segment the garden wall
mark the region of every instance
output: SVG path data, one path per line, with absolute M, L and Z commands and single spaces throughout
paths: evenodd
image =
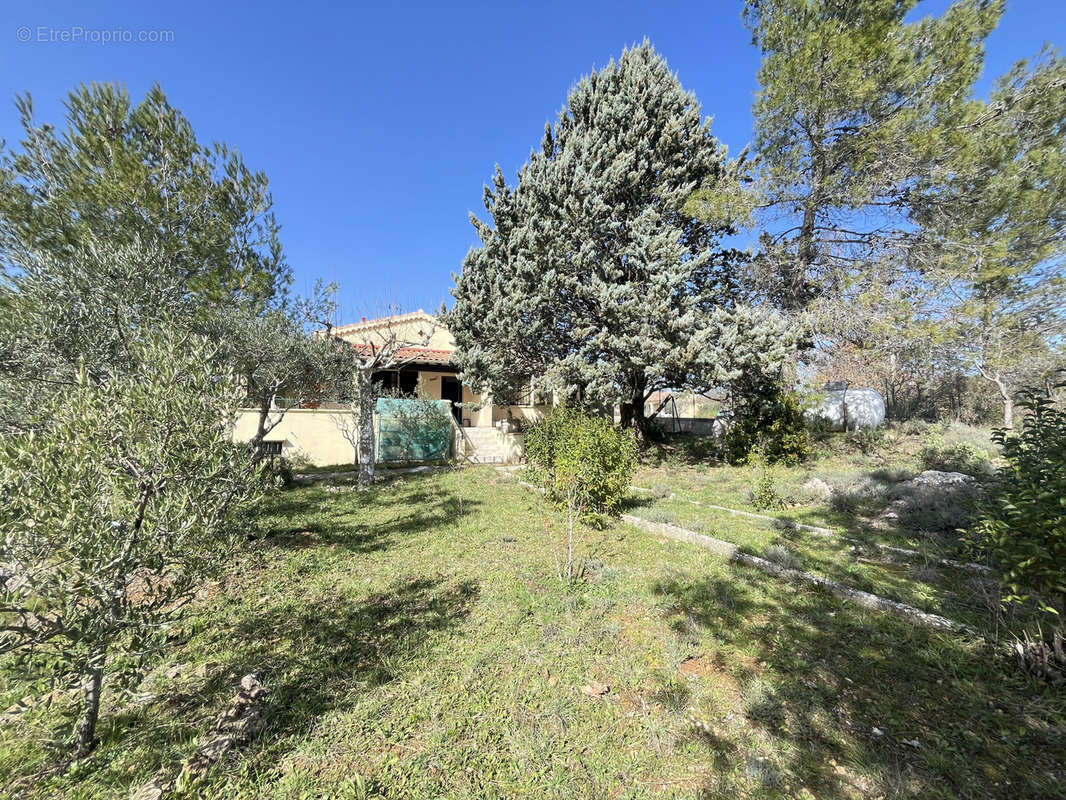
M 354 463 L 354 447 L 342 436 L 339 424 L 348 414 L 344 411 L 321 409 L 290 409 L 280 423 L 266 437 L 267 442 L 281 442 L 282 456 L 294 461 L 306 463 L 313 466 L 324 466 Z M 234 441 L 242 442 L 249 441 L 254 437 L 257 430 L 259 416 L 257 411 L 245 410 L 239 413 L 233 432 Z

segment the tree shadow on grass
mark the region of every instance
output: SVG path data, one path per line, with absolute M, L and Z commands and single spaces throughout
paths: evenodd
M 711 435 L 703 435 L 687 433 L 657 433 L 642 455 L 642 463 L 646 466 L 656 467 L 673 465 L 686 466 L 718 466 L 723 463 L 720 457 L 721 445 L 718 439 Z
M 1066 766 L 1055 754 L 1066 750 L 1066 697 L 1025 681 L 999 653 L 983 641 L 917 627 L 894 618 L 855 610 L 822 593 L 771 580 L 739 568 L 730 580 L 674 575 L 657 583 L 654 590 L 666 600 L 669 623 L 688 648 L 711 649 L 717 664 L 741 690 L 733 722 L 723 722 L 724 714 L 690 735 L 706 744 L 709 773 L 703 797 L 727 797 L 773 790 L 793 796 L 804 786 L 813 796 L 832 800 L 865 797 L 1059 797 L 1066 782 Z
M 354 705 L 363 694 L 399 678 L 433 639 L 457 630 L 476 604 L 480 593 L 476 582 L 433 577 L 399 578 L 383 592 L 359 599 L 341 596 L 302 605 L 292 610 L 276 607 L 262 611 L 219 633 L 226 652 L 226 662 L 214 665 L 209 678 L 189 683 L 149 709 L 117 715 L 106 721 L 113 743 L 126 747 L 139 746 L 160 757 L 175 772 L 174 754 L 189 756 L 194 746 L 186 740 L 191 725 L 179 721 L 195 719 L 199 734 L 206 734 L 213 711 L 220 709 L 234 692 L 241 675 L 255 672 L 269 692 L 264 702 L 266 726 L 242 757 L 260 762 L 262 769 L 271 770 L 323 717 L 338 709 Z M 152 724 L 164 718 L 169 724 Z
M 287 493 L 269 499 L 262 510 L 263 522 L 254 541 L 260 547 L 277 547 L 297 549 L 313 546 L 328 546 L 356 553 L 382 551 L 393 543 L 395 536 L 416 534 L 428 528 L 446 525 L 478 508 L 482 502 L 472 498 L 459 499 L 459 494 L 443 487 L 421 485 L 411 487 L 374 488 L 361 492 L 343 492 L 323 497 L 322 492 Z M 373 516 L 362 512 L 373 508 Z
M 620 513 L 631 513 L 636 510 L 653 506 L 659 500 L 648 492 L 633 492 L 622 499 L 619 505 L 619 509 Z

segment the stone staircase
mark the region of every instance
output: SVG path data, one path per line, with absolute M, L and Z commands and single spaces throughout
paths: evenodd
M 461 429 L 462 434 L 461 445 L 461 455 L 468 463 L 477 464 L 501 464 L 506 462 L 507 454 L 499 432 L 496 428 L 470 427 Z

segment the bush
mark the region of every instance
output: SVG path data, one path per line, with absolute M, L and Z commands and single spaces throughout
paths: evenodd
M 794 570 L 801 570 L 803 565 L 799 556 L 792 550 L 780 544 L 772 544 L 765 549 L 762 556 L 767 560 L 784 568 Z
M 1041 608 L 1061 617 L 1066 605 L 1066 451 L 1066 411 L 1054 407 L 1051 400 L 1035 391 L 1025 392 L 1019 405 L 1028 410 L 1017 434 L 997 430 L 994 438 L 1002 447 L 1006 464 L 999 472 L 993 490 L 980 506 L 978 521 L 972 530 L 971 541 L 976 550 L 994 559 L 1008 601 L 1025 601 L 1030 590 L 1041 596 Z
M 260 464 L 260 475 L 266 488 L 292 488 L 296 484 L 294 467 L 290 459 L 280 456 L 276 457 L 266 457 Z
M 791 504 L 802 506 L 826 504 L 831 499 L 833 492 L 832 487 L 822 479 L 813 476 L 791 493 Z
M 586 514 L 613 513 L 628 492 L 636 459 L 636 444 L 631 436 L 616 429 L 609 420 L 584 414 L 574 409 L 557 408 L 531 429 L 525 440 L 526 456 L 536 476 L 554 499 L 576 501 Z
M 980 427 L 971 425 L 958 421 L 953 421 L 943 426 L 943 432 L 945 439 L 951 442 L 966 441 L 985 451 L 992 452 L 998 449 L 993 436 L 994 430 L 990 427 Z
M 854 430 L 848 431 L 844 434 L 846 441 L 855 449 L 865 455 L 870 455 L 876 452 L 884 442 L 885 438 L 885 430 L 882 428 L 859 428 Z
M 908 419 L 899 423 L 898 428 L 899 432 L 905 436 L 923 436 L 928 432 L 931 425 L 926 420 L 918 419 Z
M 674 525 L 678 522 L 676 514 L 668 510 L 656 508 L 650 508 L 643 515 L 644 519 L 650 522 Z
M 778 490 L 773 471 L 765 465 L 758 465 L 754 471 L 750 496 L 750 502 L 753 508 L 760 511 L 767 510 L 779 510 L 787 507 L 788 501 Z
M 756 450 L 766 462 L 771 464 L 780 463 L 793 466 L 808 459 L 811 451 L 811 438 L 804 415 L 804 411 L 798 395 L 792 392 L 778 392 L 772 396 L 747 403 L 738 413 L 727 429 L 724 445 L 727 460 L 734 465 L 747 463 Z
M 960 441 L 948 442 L 942 435 L 934 434 L 926 439 L 919 454 L 919 459 L 923 469 L 962 473 L 979 477 L 987 476 L 992 473 L 991 454 L 968 441 Z

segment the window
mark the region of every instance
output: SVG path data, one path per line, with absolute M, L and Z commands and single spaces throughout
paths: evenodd
M 272 456 L 280 456 L 282 452 L 283 441 L 264 441 L 259 444 L 263 455 Z
M 380 393 L 385 394 L 395 393 L 405 396 L 414 397 L 417 393 L 417 389 L 419 373 L 417 370 L 403 370 L 392 370 L 373 373 L 372 382 L 378 385 Z
M 531 377 L 526 386 L 519 396 L 516 405 L 523 407 L 527 407 L 544 403 L 543 393 L 535 389 L 533 380 Z

